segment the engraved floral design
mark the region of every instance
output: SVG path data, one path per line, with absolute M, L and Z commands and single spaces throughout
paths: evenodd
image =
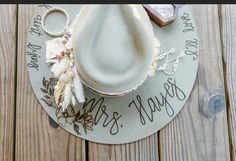
M 65 127 L 67 122 L 68 123 L 71 125 L 73 122 L 74 124 L 75 117 L 75 113 L 74 109 L 70 106 L 71 107 L 68 107 L 66 111 L 63 111 L 62 108 L 59 108 L 56 110 L 57 122 L 64 127 Z
M 49 107 L 53 107 L 55 108 L 57 107 L 55 103 L 53 95 L 54 95 L 54 87 L 57 83 L 58 79 L 54 78 L 50 78 L 49 81 L 44 78 L 46 77 L 43 77 L 43 82 L 42 80 L 43 88 L 40 88 L 43 93 L 45 94 L 43 98 L 40 99 L 43 100 Z
M 81 110 L 75 111 L 74 107 L 70 106 L 65 110 L 63 112 L 63 108 L 55 103 L 54 96 L 54 86 L 57 84 L 58 80 L 59 79 L 53 78 L 49 78 L 49 80 L 46 80 L 44 76 L 42 82 L 43 87 L 39 89 L 41 89 L 41 90 L 44 94 L 43 98 L 40 98 L 50 107 L 52 107 L 56 109 L 55 113 L 57 118 L 57 123 L 62 126 L 65 127 L 67 124 L 72 125 L 73 125 L 74 130 L 78 135 L 81 134 L 81 127 L 84 131 L 86 135 L 88 131 L 93 131 L 93 120 L 94 120 L 90 112 L 86 111 L 85 109 Z
M 84 126 L 82 126 L 86 134 L 87 134 L 87 130 L 91 131 L 93 130 L 92 126 L 93 128 L 93 119 L 92 115 L 87 111 L 85 109 L 81 115 L 80 111 L 78 111 L 77 115 L 76 113 L 74 128 L 78 135 L 79 133 L 79 125 L 77 124 L 81 124 Z

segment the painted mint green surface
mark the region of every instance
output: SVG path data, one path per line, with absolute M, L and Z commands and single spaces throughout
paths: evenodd
M 38 7 L 33 18 L 29 32 L 26 56 L 30 80 L 35 94 L 42 106 L 49 115 L 54 120 L 70 133 L 87 140 L 101 143 L 114 144 L 125 143 L 135 141 L 148 136 L 156 132 L 172 120 L 176 116 L 183 106 L 189 96 L 195 81 L 198 67 L 198 40 L 193 18 L 186 6 L 181 8 L 177 20 L 172 24 L 162 28 L 153 23 L 154 32 L 160 41 L 161 45 L 161 54 L 173 47 L 178 51 L 183 50 L 187 56 L 180 58 L 177 71 L 174 75 L 168 76 L 161 72 L 157 72 L 156 76 L 147 79 L 144 84 L 135 91 L 125 96 L 112 98 L 100 96 L 86 88 L 85 93 L 87 100 L 86 104 L 80 104 L 73 108 L 73 114 L 65 117 L 60 110 L 60 108 L 49 107 L 50 101 L 45 104 L 45 96 L 49 92 L 43 88 L 50 89 L 50 82 L 45 81 L 53 76 L 45 62 L 45 41 L 53 38 L 43 32 L 40 24 L 41 17 L 48 7 L 56 6 L 64 8 L 69 14 L 72 21 L 81 7 L 80 5 L 50 5 Z M 55 16 L 55 23 L 61 24 L 60 19 L 60 15 Z M 86 119 L 92 119 L 93 124 L 85 124 Z M 82 115 L 85 109 L 88 115 Z M 62 16 L 62 22 L 64 21 Z M 44 76 L 45 80 L 43 81 Z

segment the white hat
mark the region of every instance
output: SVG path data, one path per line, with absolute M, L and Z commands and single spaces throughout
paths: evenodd
M 142 5 L 86 5 L 82 7 L 75 23 L 73 32 L 72 43 L 74 51 L 74 55 L 76 60 L 77 69 L 82 79 L 82 82 L 91 89 L 101 94 L 113 96 L 123 95 L 135 89 L 145 81 L 154 56 L 154 35 L 152 26 L 149 18 Z

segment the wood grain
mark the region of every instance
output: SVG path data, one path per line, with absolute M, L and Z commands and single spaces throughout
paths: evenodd
M 224 83 L 223 69 L 221 47 L 218 11 L 217 5 L 196 5 L 191 6 L 196 24 L 198 33 L 200 40 L 199 65 L 198 76 L 193 90 L 190 97 L 180 113 L 178 115 L 170 124 L 160 131 L 159 141 L 160 143 L 160 161 L 171 161 L 169 160 L 179 161 L 230 161 L 230 155 L 227 122 L 227 116 L 225 104 Z
M 16 5 L 0 5 L 0 34 L 1 32 L 0 41 L 0 98 L 0 161 L 13 161 L 13 156 L 14 148 L 13 144 L 14 140 L 14 122 L 15 118 L 14 117 L 15 95 L 15 65 L 16 53 Z
M 15 159 L 17 161 L 86 161 L 85 150 L 85 142 L 77 137 L 71 135 L 60 127 L 54 128 L 55 127 L 50 125 L 47 113 L 46 113 L 38 102 L 34 94 L 29 80 L 28 75 L 26 64 L 26 47 L 27 35 L 30 23 L 34 12 L 36 7 L 35 5 L 19 5 L 18 14 L 18 33 L 17 66 L 17 87 L 16 110 L 16 126 Z
M 199 67 L 198 76 L 194 88 L 188 101 L 181 112 L 174 120 L 158 133 L 149 137 L 133 143 L 120 145 L 105 145 L 89 142 L 87 149 L 84 141 L 71 135 L 59 127 L 53 122 L 49 123 L 48 116 L 39 104 L 32 90 L 26 69 L 26 63 L 25 50 L 29 25 L 36 5 L 19 5 L 18 10 L 18 20 L 17 19 L 17 9 L 16 5 L 0 5 L 0 29 L 1 33 L 0 40 L 0 135 L 0 161 L 83 161 L 87 160 L 94 161 L 158 161 L 156 160 L 167 161 L 171 160 L 178 161 L 219 161 L 236 160 L 236 139 L 236 128 L 235 87 L 236 68 L 234 64 L 236 48 L 236 5 L 223 5 L 218 15 L 217 5 L 204 5 L 192 6 L 194 17 L 196 21 L 200 42 L 200 48 Z M 222 34 L 223 46 L 221 46 L 219 25 L 221 26 Z M 229 102 L 225 108 L 225 89 Z M 16 104 L 16 115 L 14 119 L 14 106 Z M 223 71 L 223 65 L 224 65 L 226 73 L 224 78 Z M 225 64 L 222 63 L 222 50 Z M 15 64 L 17 58 L 17 72 L 15 69 Z M 228 114 L 228 125 L 227 123 L 226 110 Z M 219 24 L 219 15 L 221 18 L 221 24 Z M 15 134 L 15 146 L 14 143 L 14 132 Z M 16 37 L 17 29 L 19 35 Z M 224 79 L 226 84 L 224 89 Z M 16 128 L 14 131 L 14 121 Z M 18 26 L 16 31 L 17 22 Z
M 236 58 L 236 11 L 236 5 L 222 5 L 221 8 L 221 22 L 222 36 L 223 44 L 224 48 L 223 48 L 225 67 L 225 71 L 226 89 L 228 98 L 228 102 L 227 106 L 228 110 L 228 121 L 230 140 L 231 160 L 234 161 L 236 160 L 236 98 L 236 66 L 235 62 Z
M 157 161 L 159 160 L 158 151 L 158 133 L 155 133 L 155 134 L 151 136 L 146 138 L 132 143 L 119 145 L 108 145 L 100 144 L 89 142 L 89 148 L 88 154 L 89 152 L 89 156 L 88 160 L 91 161 Z

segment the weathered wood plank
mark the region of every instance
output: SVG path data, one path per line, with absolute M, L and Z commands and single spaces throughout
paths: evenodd
M 14 122 L 15 118 L 14 117 L 15 95 L 15 75 L 16 43 L 16 5 L 0 5 L 0 34 L 1 32 L 0 41 L 0 98 L 0 161 L 13 161 L 13 157 L 14 127 Z
M 15 160 L 18 161 L 82 161 L 86 161 L 85 154 L 85 141 L 82 140 L 70 134 L 61 128 L 60 127 L 56 128 L 50 125 L 49 121 L 48 116 L 38 102 L 33 92 L 28 76 L 26 65 L 26 54 L 25 50 L 26 48 L 27 34 L 32 17 L 36 6 L 34 5 L 19 5 L 18 18 L 18 32 L 17 75 L 17 87 L 16 110 L 16 131 Z
M 149 137 L 132 143 L 119 145 L 108 145 L 100 144 L 89 142 L 89 146 L 88 150 L 89 152 L 89 156 L 88 160 L 91 161 L 157 161 L 159 160 L 158 151 L 158 133 L 155 133 L 155 134 Z
M 218 10 L 217 5 L 196 5 L 191 6 L 197 27 L 200 41 L 199 43 L 200 47 L 199 58 L 199 67 L 198 76 L 194 88 L 188 101 L 180 113 L 170 124 L 160 131 L 159 141 L 160 143 L 160 161 L 168 161 L 172 160 L 179 161 L 226 161 L 230 160 L 230 154 L 228 136 L 227 119 L 227 115 L 225 103 L 224 88 L 224 82 L 222 58 L 219 23 Z
M 222 5 L 221 8 L 221 22 L 222 36 L 223 44 L 224 48 L 223 48 L 225 67 L 225 76 L 228 100 L 227 108 L 228 110 L 228 123 L 230 140 L 231 160 L 235 161 L 236 159 L 236 98 L 236 66 L 235 62 L 236 58 L 236 11 L 236 5 Z

